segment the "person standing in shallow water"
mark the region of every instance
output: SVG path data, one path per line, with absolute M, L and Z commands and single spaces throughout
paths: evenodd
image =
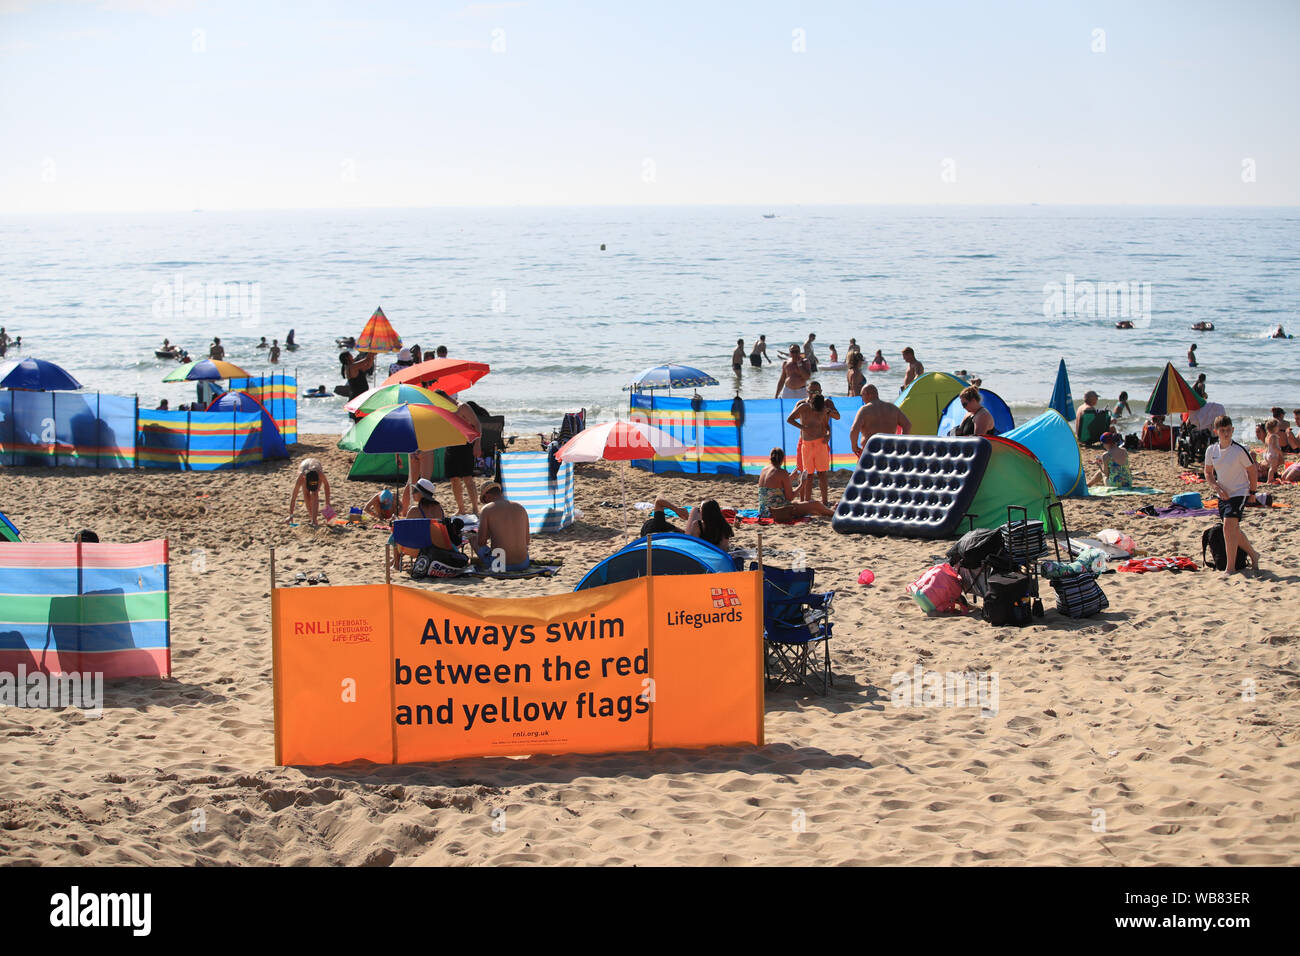
M 733 371 L 738 377 L 741 373 L 746 352 L 745 352 L 744 343 L 743 338 L 737 340 L 737 346 L 733 353 L 732 360 L 732 365 Z
M 765 358 L 769 365 L 773 362 L 767 354 L 767 348 L 765 334 L 759 336 L 750 354 L 750 362 L 752 367 L 761 367 Z

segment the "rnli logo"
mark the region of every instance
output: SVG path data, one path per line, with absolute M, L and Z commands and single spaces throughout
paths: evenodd
M 712 588 L 711 593 L 712 603 L 715 608 L 723 609 L 731 607 L 737 607 L 742 604 L 741 599 L 738 597 L 734 588 Z

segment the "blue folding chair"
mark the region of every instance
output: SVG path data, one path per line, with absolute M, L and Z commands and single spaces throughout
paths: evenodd
M 832 635 L 831 610 L 835 592 L 814 592 L 814 570 L 785 570 L 764 565 L 762 569 L 764 594 L 765 677 L 770 685 L 788 684 L 815 688 L 820 677 L 821 694 L 826 694 L 833 681 L 830 664 L 829 643 Z M 820 662 L 817 653 L 819 643 L 823 653 Z M 756 569 L 758 564 L 751 564 L 750 570 Z

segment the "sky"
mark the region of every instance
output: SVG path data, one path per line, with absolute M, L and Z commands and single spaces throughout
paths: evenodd
M 1065 2 L 774 2 L 511 0 L 504 2 L 224 2 L 196 0 L 0 0 L 0 213 L 445 206 L 700 204 L 1171 204 L 1276 206 L 1300 204 L 1300 1 Z

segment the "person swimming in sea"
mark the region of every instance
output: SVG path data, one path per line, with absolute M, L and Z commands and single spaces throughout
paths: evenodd
M 256 347 L 258 349 L 265 349 L 269 348 L 266 338 L 262 336 L 259 343 Z

